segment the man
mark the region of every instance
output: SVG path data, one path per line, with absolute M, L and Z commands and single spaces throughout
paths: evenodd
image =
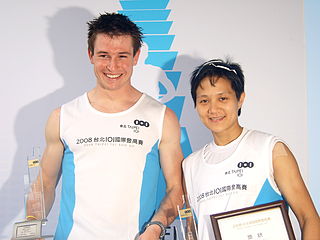
M 240 126 L 238 120 L 245 97 L 244 88 L 244 76 L 241 68 L 238 64 L 217 59 L 206 62 L 195 69 L 191 78 L 191 93 L 197 111 L 202 122 L 212 133 L 214 141 L 206 145 L 183 161 L 183 168 L 188 202 L 193 209 L 198 220 L 198 226 L 199 240 L 212 239 L 214 235 L 210 219 L 210 215 L 284 199 L 292 209 L 298 219 L 304 239 L 320 239 L 320 223 L 319 218 L 299 171 L 295 158 L 285 143 L 279 138 L 263 132 L 247 129 Z
M 106 12 L 88 23 L 88 53 L 97 80 L 95 88 L 52 112 L 46 125 L 46 146 L 41 163 L 47 215 L 54 201 L 56 185 L 62 172 L 62 187 L 59 222 L 55 236 L 56 240 L 77 239 L 110 239 L 125 240 L 137 238 L 141 240 L 156 239 L 164 235 L 164 228 L 174 220 L 177 214 L 176 207 L 182 203 L 181 168 L 182 155 L 180 144 L 180 127 L 176 116 L 173 111 L 147 95 L 134 88 L 130 81 L 133 70 L 133 66 L 137 63 L 140 51 L 142 34 L 139 28 L 124 15 Z M 162 169 L 166 182 L 166 195 L 159 206 L 157 202 L 157 183 Z

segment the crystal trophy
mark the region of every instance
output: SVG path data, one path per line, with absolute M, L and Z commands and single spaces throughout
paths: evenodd
M 51 238 L 54 236 L 48 235 L 42 235 L 43 226 L 45 226 L 47 221 L 46 216 L 44 197 L 43 187 L 42 174 L 40 163 L 40 153 L 39 148 L 33 148 L 33 154 L 27 158 L 28 170 L 28 175 L 24 176 L 25 191 L 24 195 L 25 209 L 25 220 L 14 224 L 13 231 L 12 240 L 27 240 L 38 239 Z
M 178 205 L 177 207 L 179 216 L 180 224 L 180 228 L 182 233 L 183 239 L 184 240 L 197 240 L 198 238 L 197 226 L 193 215 L 193 211 L 191 207 L 187 208 L 180 209 Z

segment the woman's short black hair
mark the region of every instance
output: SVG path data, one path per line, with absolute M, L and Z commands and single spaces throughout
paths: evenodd
M 212 59 L 202 64 L 195 69 L 192 74 L 190 82 L 191 84 L 191 92 L 192 98 L 194 102 L 194 106 L 196 106 L 196 92 L 201 82 L 204 78 L 209 77 L 211 84 L 214 85 L 215 81 L 219 78 L 224 78 L 230 81 L 232 88 L 235 92 L 237 99 L 239 100 L 241 95 L 244 91 L 244 77 L 243 72 L 240 65 L 229 60 L 224 61 L 220 59 Z M 242 114 L 241 113 L 241 109 L 239 109 L 238 115 Z

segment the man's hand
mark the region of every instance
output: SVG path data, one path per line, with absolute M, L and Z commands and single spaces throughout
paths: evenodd
M 148 226 L 143 233 L 139 236 L 138 240 L 159 240 L 161 232 L 161 227 L 155 224 L 154 224 L 149 226 Z

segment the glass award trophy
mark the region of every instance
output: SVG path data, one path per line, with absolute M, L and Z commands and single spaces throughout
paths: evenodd
M 40 164 L 40 155 L 39 148 L 33 148 L 33 155 L 27 158 L 28 170 L 28 175 L 24 175 L 25 192 L 24 196 L 25 208 L 25 220 L 14 224 L 13 231 L 12 240 L 27 240 L 38 239 L 50 238 L 54 237 L 50 235 L 44 236 L 42 234 L 42 227 L 46 225 L 47 220 L 46 217 L 43 188 L 42 175 Z
M 177 207 L 179 216 L 181 232 L 182 232 L 183 240 L 197 240 L 198 238 L 197 226 L 195 220 L 193 216 L 193 211 L 191 207 L 187 208 L 180 209 L 178 205 Z

